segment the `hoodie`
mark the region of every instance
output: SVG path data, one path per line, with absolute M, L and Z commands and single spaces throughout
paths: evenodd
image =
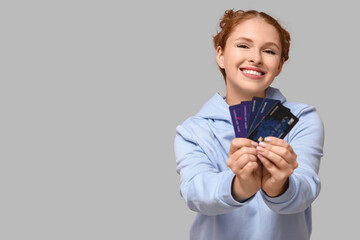
M 180 193 L 189 208 L 198 213 L 191 227 L 190 240 L 209 240 L 213 239 L 230 240 L 245 239 L 258 240 L 298 240 L 310 239 L 311 229 L 311 205 L 320 192 L 320 181 L 318 176 L 320 160 L 323 155 L 324 133 L 323 123 L 315 108 L 305 104 L 293 102 L 288 102 L 278 89 L 269 87 L 266 91 L 266 97 L 279 100 L 286 107 L 290 109 L 292 113 L 298 117 L 299 121 L 284 139 L 291 145 L 297 155 L 298 167 L 290 177 L 288 189 L 281 195 L 277 197 L 269 197 L 261 189 L 251 198 L 243 202 L 238 202 L 232 197 L 231 190 L 232 181 L 235 175 L 226 164 L 231 142 L 235 137 L 228 105 L 222 96 L 215 94 L 202 108 L 197 115 L 189 118 L 181 125 L 176 128 L 175 151 L 177 166 L 176 170 L 180 176 Z

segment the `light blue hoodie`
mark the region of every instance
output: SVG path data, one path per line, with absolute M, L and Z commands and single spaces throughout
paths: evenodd
M 292 113 L 298 117 L 299 121 L 284 139 L 290 144 L 296 153 L 299 166 L 289 178 L 290 183 L 287 191 L 279 197 L 272 198 L 268 196 L 261 190 L 250 199 L 242 203 L 235 201 L 231 194 L 231 186 L 234 175 L 226 163 L 231 142 L 235 137 L 228 105 L 222 96 L 216 94 L 205 104 L 197 115 L 188 119 L 176 129 L 175 146 L 175 152 L 177 164 L 177 171 L 181 177 L 180 190 L 181 194 L 189 208 L 198 213 L 190 231 L 190 240 L 209 240 L 213 239 L 220 240 L 301 240 L 310 239 L 311 230 L 311 205 L 320 192 L 320 181 L 318 175 L 320 159 L 323 155 L 324 131 L 323 124 L 314 107 L 300 103 L 288 102 L 278 89 L 268 88 L 266 92 L 266 97 L 280 100 L 284 106 L 290 108 Z

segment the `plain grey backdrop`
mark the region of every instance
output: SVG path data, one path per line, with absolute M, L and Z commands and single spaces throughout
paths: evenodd
M 277 18 L 290 33 L 292 38 L 290 57 L 273 86 L 280 88 L 289 100 L 302 102 L 315 106 L 322 117 L 326 128 L 325 154 L 321 166 L 322 192 L 313 205 L 313 239 L 353 239 L 357 234 L 359 210 L 358 197 L 358 170 L 360 166 L 357 141 L 359 135 L 358 120 L 358 95 L 360 40 L 358 25 L 360 21 L 356 1 L 177 1 L 82 1 L 78 0 L 46 1 L 0 1 L 0 104 L 1 108 L 0 157 L 0 239 L 188 239 L 188 232 L 195 214 L 186 207 L 179 193 L 179 177 L 175 171 L 176 167 L 173 148 L 176 126 L 198 111 L 205 102 L 217 92 L 224 94 L 224 84 L 216 63 L 212 40 L 220 18 L 226 9 L 255 9 L 266 12 Z

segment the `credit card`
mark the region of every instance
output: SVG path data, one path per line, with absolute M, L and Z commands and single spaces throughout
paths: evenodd
M 250 116 L 248 122 L 248 127 L 247 134 L 249 134 L 251 130 L 252 124 L 254 120 L 256 115 L 259 110 L 263 100 L 265 99 L 263 98 L 257 97 L 253 97 L 251 103 Z
M 290 110 L 282 105 L 281 103 L 277 103 L 270 112 L 270 113 L 266 115 L 252 132 L 248 136 L 248 138 L 254 141 L 259 142 L 263 141 L 265 137 L 271 136 L 283 139 L 299 120 L 296 116 L 292 114 Z
M 268 98 L 264 98 L 257 112 L 251 125 L 249 131 L 248 129 L 248 133 L 249 135 L 265 117 L 279 102 L 280 104 L 280 101 L 278 100 Z
M 250 113 L 251 101 L 244 101 L 239 104 L 235 105 L 229 107 L 230 112 L 236 137 L 241 137 L 245 138 L 247 135 L 248 124 L 248 120 L 250 116 Z
M 236 104 L 238 105 L 233 105 L 229 107 L 231 117 L 236 138 L 242 137 L 246 137 L 246 133 L 245 129 L 241 126 L 241 121 L 242 123 L 243 119 L 240 114 L 241 108 L 240 104 Z

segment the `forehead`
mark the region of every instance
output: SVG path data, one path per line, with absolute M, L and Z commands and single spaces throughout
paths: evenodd
M 233 30 L 229 36 L 229 40 L 234 41 L 235 39 L 242 38 L 247 38 L 257 42 L 273 42 L 280 45 L 280 37 L 278 32 L 276 28 L 270 24 L 268 23 L 263 19 L 259 17 L 255 17 L 244 21 L 238 24 Z

